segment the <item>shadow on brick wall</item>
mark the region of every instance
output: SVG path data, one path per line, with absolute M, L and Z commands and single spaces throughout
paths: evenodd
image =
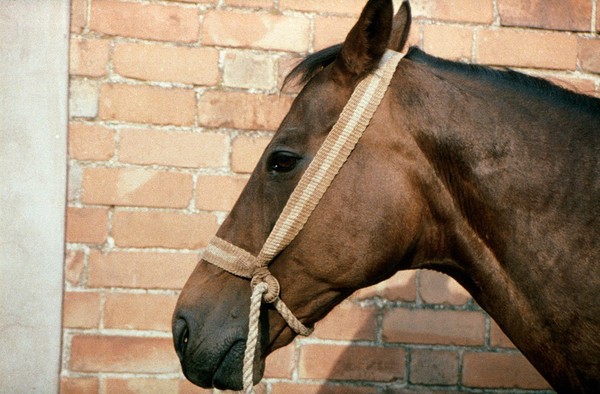
M 268 359 L 265 380 L 272 393 L 312 393 L 327 394 L 350 393 L 410 393 L 472 391 L 482 390 L 486 392 L 541 393 L 551 392 L 547 383 L 520 353 L 494 322 L 453 279 L 433 271 L 421 270 L 400 272 L 384 282 L 357 292 L 334 309 L 327 317 L 317 324 L 311 337 L 298 339 L 286 347 L 277 351 Z

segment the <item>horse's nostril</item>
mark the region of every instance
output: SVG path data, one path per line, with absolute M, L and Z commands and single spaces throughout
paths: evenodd
M 184 358 L 189 340 L 189 328 L 187 323 L 184 319 L 180 318 L 176 320 L 173 329 L 173 336 L 176 352 L 180 360 Z

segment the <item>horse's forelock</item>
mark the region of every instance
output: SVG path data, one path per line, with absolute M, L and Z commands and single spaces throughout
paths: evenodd
M 298 85 L 304 85 L 325 67 L 333 62 L 337 57 L 343 44 L 338 44 L 326 48 L 307 56 L 291 70 L 284 80 L 282 90 L 292 81 L 296 80 Z

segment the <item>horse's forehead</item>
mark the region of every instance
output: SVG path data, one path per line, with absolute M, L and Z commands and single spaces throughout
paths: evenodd
M 348 98 L 346 93 L 340 86 L 330 79 L 327 72 L 323 71 L 306 84 L 296 98 L 288 114 L 282 123 L 281 132 L 283 133 L 305 131 L 317 131 L 312 128 L 326 125 L 337 118 Z

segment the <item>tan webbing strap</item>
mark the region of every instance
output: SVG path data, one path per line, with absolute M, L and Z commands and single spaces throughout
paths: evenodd
M 334 126 L 292 193 L 270 234 L 257 257 L 242 249 L 218 237 L 214 237 L 206 248 L 203 259 L 235 275 L 251 279 L 252 292 L 249 331 L 244 360 L 244 390 L 248 393 L 253 393 L 253 365 L 258 333 L 258 322 L 261 301 L 272 303 L 291 328 L 300 335 L 308 335 L 313 331 L 301 323 L 287 307 L 279 297 L 279 282 L 269 273 L 268 266 L 277 254 L 287 247 L 301 230 L 324 194 L 358 142 L 385 94 L 397 66 L 404 54 L 391 51 L 387 51 L 376 69 L 359 83 Z
M 203 254 L 203 259 L 235 275 L 246 278 L 252 278 L 254 272 L 258 264 L 256 257 L 245 250 L 234 245 L 220 238 L 215 236 L 206 248 Z
M 377 69 L 358 84 L 336 123 L 328 135 L 323 144 L 295 188 L 257 258 L 260 265 L 265 266 L 292 241 L 301 230 L 313 211 L 352 151 L 368 125 L 373 114 L 379 105 L 387 89 L 398 63 L 404 55 L 399 53 L 388 51 Z

